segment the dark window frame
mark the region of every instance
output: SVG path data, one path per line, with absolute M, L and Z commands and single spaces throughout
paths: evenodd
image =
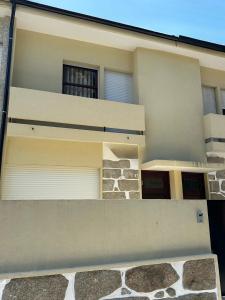
M 142 199 L 165 199 L 170 200 L 171 198 L 170 180 L 170 176 L 168 171 L 152 171 L 144 170 L 141 172 L 142 176 Z M 148 182 L 146 181 L 152 178 L 155 179 L 159 178 L 162 181 L 163 185 L 163 189 L 157 188 L 145 187 L 145 181 Z
M 206 194 L 205 181 L 204 174 L 202 173 L 183 172 L 182 172 L 182 179 L 183 195 L 183 199 L 186 200 L 199 200 L 206 199 Z M 198 181 L 200 189 L 195 191 L 189 189 L 189 191 L 187 185 L 185 188 L 185 180 L 187 183 L 187 181 L 191 182 L 193 179 Z
M 81 97 L 85 97 L 93 99 L 98 99 L 98 70 L 93 68 L 82 67 L 78 65 L 75 65 L 63 64 L 62 81 L 62 92 L 63 94 L 74 95 L 72 94 L 66 93 L 65 88 L 65 86 L 79 87 L 84 88 L 90 89 L 94 91 L 94 97 L 89 97 L 82 95 L 79 96 Z M 95 74 L 94 79 L 94 83 L 93 85 L 81 84 L 77 83 L 73 83 L 66 81 L 65 76 L 66 78 L 66 69 L 69 69 L 67 68 L 73 69 L 77 69 L 79 70 L 91 72 L 93 74 Z M 74 96 L 76 96 L 75 94 Z

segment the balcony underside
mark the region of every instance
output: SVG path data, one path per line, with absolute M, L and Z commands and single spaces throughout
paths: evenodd
M 179 171 L 197 173 L 207 173 L 219 170 L 224 170 L 225 166 L 224 164 L 208 163 L 196 162 L 184 161 L 164 160 L 153 160 L 142 164 L 142 170 L 161 171 Z
M 7 130 L 7 136 L 12 137 L 21 137 L 32 138 L 47 139 L 67 141 L 88 142 L 98 142 L 119 143 L 132 144 L 145 145 L 145 137 L 142 135 L 136 135 L 120 133 L 104 132 L 95 131 L 63 128 L 53 127 L 34 125 L 25 124 L 9 123 Z

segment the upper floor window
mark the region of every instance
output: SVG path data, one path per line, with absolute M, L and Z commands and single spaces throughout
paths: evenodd
M 205 115 L 211 113 L 217 114 L 216 103 L 216 95 L 215 88 L 206 86 L 203 86 L 202 89 L 203 97 L 203 101 L 204 113 Z
M 118 102 L 133 103 L 133 79 L 131 74 L 124 73 L 106 70 L 105 69 L 104 78 L 104 98 L 110 100 L 116 101 Z
M 98 98 L 98 71 L 96 70 L 75 66 L 63 64 L 63 94 L 66 94 L 78 96 L 92 98 Z

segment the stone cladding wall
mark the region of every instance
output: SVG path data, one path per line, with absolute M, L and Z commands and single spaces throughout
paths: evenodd
M 191 260 L 145 265 L 132 267 L 89 271 L 70 274 L 56 275 L 15 279 L 9 280 L 2 280 L 0 283 L 0 300 L 32 300 L 36 299 L 41 300 L 107 300 L 113 299 L 122 300 L 145 300 L 162 299 L 166 300 L 170 299 L 179 300 L 215 300 L 220 299 L 216 279 L 215 262 L 213 258 Z
M 221 170 L 223 171 L 219 171 L 211 173 L 208 176 L 209 182 L 210 196 L 210 200 L 225 200 L 225 170 Z
M 209 192 L 210 200 L 225 200 L 225 170 L 221 170 L 221 171 L 212 172 L 208 174 L 209 186 Z M 222 157 L 208 157 L 207 160 L 208 163 L 212 163 L 225 164 L 225 159 Z
M 140 199 L 139 176 L 139 171 L 133 162 L 135 160 L 129 159 L 122 159 L 117 161 L 109 160 L 103 160 L 102 183 L 103 199 Z

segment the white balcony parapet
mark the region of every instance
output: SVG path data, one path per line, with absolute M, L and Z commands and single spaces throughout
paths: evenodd
M 144 106 L 132 104 L 80 97 L 42 91 L 12 87 L 10 93 L 9 111 L 8 116 L 11 121 L 8 127 L 8 136 L 14 136 L 35 137 L 39 138 L 58 139 L 99 142 L 112 142 L 136 144 L 144 144 L 144 138 L 143 133 L 145 129 Z
M 208 156 L 220 156 L 225 157 L 225 117 L 224 115 L 214 114 L 208 114 L 204 116 L 204 131 L 205 135 L 206 151 Z

